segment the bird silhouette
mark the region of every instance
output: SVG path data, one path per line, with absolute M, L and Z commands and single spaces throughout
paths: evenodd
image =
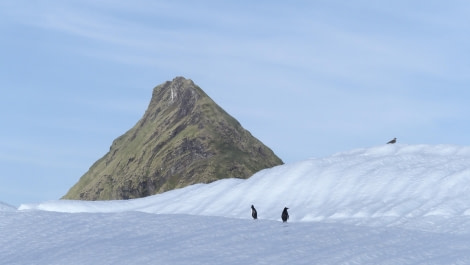
M 289 215 L 287 210 L 290 208 L 285 207 L 283 210 L 281 217 L 283 221 L 283 222 L 287 222 L 288 218 L 289 220 Z
M 396 140 L 398 139 L 394 138 L 388 142 L 386 143 L 388 144 L 392 144 L 396 143 Z
M 253 205 L 251 205 L 252 213 L 252 215 L 253 219 L 257 219 L 257 212 Z

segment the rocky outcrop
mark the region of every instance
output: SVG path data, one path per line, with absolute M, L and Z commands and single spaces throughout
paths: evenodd
M 197 183 L 206 183 L 225 178 L 247 178 L 262 169 L 282 164 L 282 162 L 272 151 L 243 128 L 240 123 L 228 114 L 206 95 L 201 88 L 188 79 L 178 77 L 154 88 L 150 103 L 144 115 L 132 129 L 113 141 L 108 153 L 96 162 L 92 166 L 68 192 L 62 199 L 101 200 L 139 198 Z

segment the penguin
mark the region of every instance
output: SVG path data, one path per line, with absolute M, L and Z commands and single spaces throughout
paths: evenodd
M 392 144 L 396 143 L 396 140 L 398 139 L 394 138 L 388 142 L 386 143 L 388 144 Z
M 283 210 L 281 217 L 283 221 L 283 222 L 287 222 L 288 218 L 289 220 L 289 215 L 287 210 L 290 208 L 285 207 Z
M 252 213 L 252 215 L 253 219 L 257 219 L 257 212 L 253 205 L 251 205 Z

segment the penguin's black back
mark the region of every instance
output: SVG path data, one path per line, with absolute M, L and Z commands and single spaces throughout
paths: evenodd
M 289 208 L 285 207 L 281 215 L 282 221 L 285 222 L 289 219 L 289 215 L 287 209 Z
M 252 211 L 252 215 L 253 219 L 257 219 L 257 212 L 253 205 L 251 207 Z

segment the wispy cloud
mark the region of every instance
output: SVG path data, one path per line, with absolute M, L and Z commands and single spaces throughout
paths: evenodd
M 244 9 L 239 7 L 231 9 L 213 5 L 182 2 L 161 2 L 155 3 L 143 1 L 135 4 L 120 2 L 111 5 L 85 1 L 69 4 L 58 2 L 52 7 L 48 5 L 38 5 L 38 10 L 23 13 L 25 22 L 44 29 L 57 31 L 98 43 L 93 48 L 75 47 L 79 51 L 92 56 L 98 56 L 124 63 L 151 65 L 172 65 L 176 68 L 184 63 L 194 69 L 204 59 L 215 65 L 233 57 L 243 61 L 245 67 L 257 62 L 269 65 L 298 69 L 325 77 L 344 79 L 350 82 L 374 85 L 405 78 L 410 73 L 448 77 L 463 76 L 462 66 L 453 67 L 448 57 L 442 54 L 442 40 L 432 34 L 448 34 L 445 26 L 433 30 L 415 31 L 413 36 L 397 27 L 386 25 L 383 32 L 378 25 L 368 25 L 367 16 L 361 24 L 347 25 L 349 18 L 340 5 L 336 7 L 340 16 L 346 14 L 344 18 L 319 15 L 314 9 L 331 9 L 335 5 L 325 6 L 304 3 L 305 8 L 297 8 L 295 13 L 282 13 L 265 3 L 266 9 L 251 3 Z M 411 19 L 408 10 L 403 15 L 391 14 L 382 7 L 375 7 L 374 11 L 390 16 L 390 20 L 398 25 L 413 22 L 419 30 L 440 23 L 425 14 L 420 15 L 421 19 Z M 212 71 L 217 69 L 205 63 L 204 68 Z M 364 11 L 356 8 L 352 10 L 359 14 Z

